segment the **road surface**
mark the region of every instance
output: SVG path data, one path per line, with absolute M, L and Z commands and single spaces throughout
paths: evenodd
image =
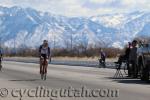
M 116 70 L 112 69 L 95 68 L 89 67 L 76 66 L 62 65 L 49 65 L 48 68 L 47 80 L 45 81 L 44 81 L 40 79 L 39 70 L 39 65 L 34 63 L 25 63 L 17 62 L 7 61 L 3 63 L 3 70 L 0 74 L 0 100 L 149 100 L 150 96 L 150 84 L 147 84 L 143 82 L 138 79 L 131 79 L 127 78 L 119 79 L 114 79 L 112 78 Z M 64 90 L 68 90 L 67 91 L 64 98 L 60 93 Z M 114 93 L 114 95 L 113 96 L 108 93 Z M 42 92 L 45 91 L 45 90 L 50 92 Z M 81 96 L 81 93 L 85 93 L 83 94 Z M 110 91 L 112 92 L 107 92 Z

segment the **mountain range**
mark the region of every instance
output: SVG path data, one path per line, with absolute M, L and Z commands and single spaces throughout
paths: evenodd
M 49 45 L 53 48 L 56 47 L 60 48 L 61 47 L 76 46 L 83 45 L 87 47 L 91 46 L 110 47 L 122 48 L 128 41 L 130 41 L 136 37 L 141 36 L 150 36 L 150 13 L 148 12 L 138 12 L 140 11 L 129 13 L 121 13 L 100 15 L 88 17 L 70 17 L 59 15 L 52 14 L 48 12 L 41 12 L 31 8 L 23 8 L 15 6 L 10 8 L 6 7 L 0 7 L 0 37 L 1 45 L 8 47 L 33 47 L 33 48 L 37 47 L 41 44 L 44 39 L 46 39 L 49 41 Z

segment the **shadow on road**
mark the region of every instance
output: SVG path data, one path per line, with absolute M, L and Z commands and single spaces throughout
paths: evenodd
M 111 80 L 118 83 L 131 84 L 139 84 L 146 85 L 150 85 L 150 82 L 141 81 L 140 79 L 135 79 L 127 77 L 120 78 L 106 77 L 105 78 L 109 79 L 113 79 Z
M 41 79 L 27 79 L 25 80 L 8 80 L 11 81 L 20 81 L 25 82 L 30 81 L 28 82 L 32 81 L 30 82 L 34 81 L 37 81 Z
M 48 64 L 57 65 L 61 65 L 76 66 L 89 67 L 100 68 L 104 68 L 101 66 L 99 66 L 99 62 L 97 61 L 71 61 L 67 60 L 69 61 L 63 60 L 51 60 L 53 61 Z M 21 60 L 23 59 L 15 59 L 9 58 L 5 58 L 4 61 L 11 61 L 16 62 L 29 63 L 33 63 L 37 64 L 40 62 L 36 60 L 31 60 L 25 59 Z M 115 67 L 114 63 L 110 62 L 107 62 L 106 64 L 106 68 L 109 68 L 114 69 Z

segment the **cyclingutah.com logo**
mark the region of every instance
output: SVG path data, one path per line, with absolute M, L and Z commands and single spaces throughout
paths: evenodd
M 110 97 L 108 98 L 113 97 L 111 98 L 119 97 L 119 90 L 117 89 L 88 89 L 84 86 L 80 88 L 74 88 L 70 86 L 67 88 L 51 89 L 47 88 L 43 86 L 39 86 L 33 89 L 21 88 L 23 89 L 11 89 L 1 88 L 0 91 L 0 98 L 5 98 L 9 97 L 16 98 L 15 100 L 17 99 L 22 100 L 27 100 L 24 98 L 47 98 L 51 100 L 55 100 L 61 98 L 99 98 Z

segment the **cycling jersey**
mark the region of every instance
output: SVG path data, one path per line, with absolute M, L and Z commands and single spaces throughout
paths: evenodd
M 42 44 L 39 49 L 40 56 L 42 56 L 44 58 L 49 58 L 50 56 L 50 48 L 48 47 L 44 47 Z

